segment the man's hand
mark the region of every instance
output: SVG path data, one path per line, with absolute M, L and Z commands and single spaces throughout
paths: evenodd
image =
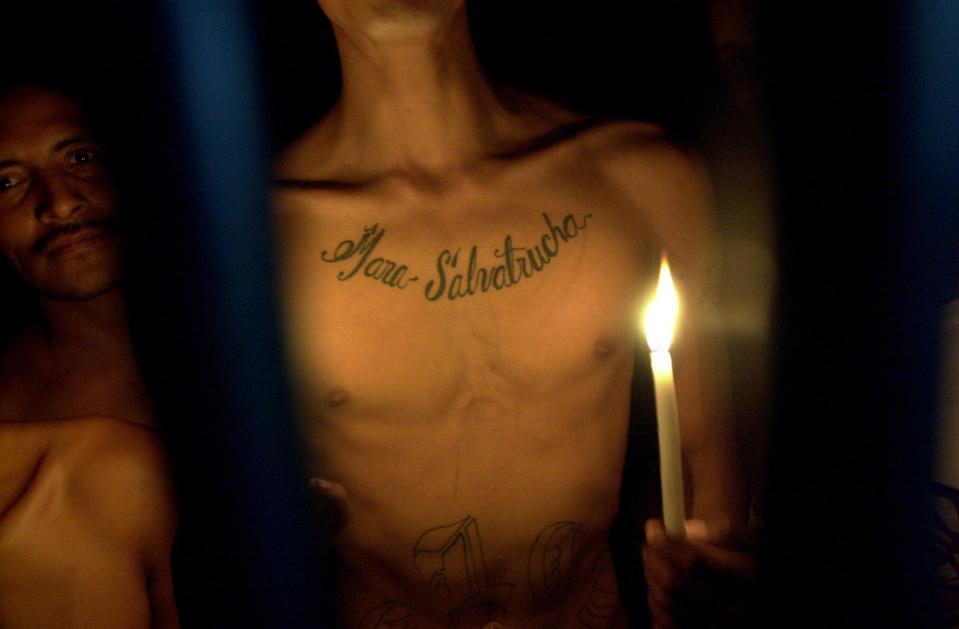
M 330 544 L 347 525 L 352 517 L 348 494 L 344 485 L 314 476 L 309 479 L 310 492 L 318 529 L 318 536 L 323 544 Z
M 746 622 L 742 615 L 749 611 L 747 601 L 754 571 L 754 561 L 752 555 L 737 548 L 737 538 L 729 531 L 717 526 L 710 528 L 701 520 L 686 520 L 686 540 L 672 540 L 667 538 L 662 522 L 658 520 L 648 520 L 645 527 L 646 539 L 643 549 L 644 572 L 649 591 L 648 602 L 655 629 L 676 629 L 710 627 L 741 626 Z

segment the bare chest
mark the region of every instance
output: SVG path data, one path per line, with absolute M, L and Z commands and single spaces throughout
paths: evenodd
M 0 579 L 4 602 L 16 601 L 17 605 L 65 603 L 69 597 L 98 590 L 92 583 L 112 583 L 112 587 L 140 590 L 135 584 L 141 583 L 142 565 L 132 552 L 111 540 L 98 525 L 99 515 L 81 508 L 72 479 L 75 473 L 72 461 L 53 445 L 59 431 L 72 428 L 71 424 L 56 422 L 19 422 L 0 425 L 0 452 L 5 462 L 0 468 Z M 40 612 L 39 608 L 22 616 L 29 619 Z
M 42 460 L 30 467 L 31 477 L 16 479 L 2 478 L 3 490 L 12 489 L 14 480 L 21 491 L 0 517 L 0 625 L 11 628 L 77 626 L 145 627 L 149 625 L 149 605 L 144 583 L 142 562 L 132 551 L 112 542 L 97 529 L 98 519 L 73 508 L 64 490 L 63 482 L 47 469 L 51 464 Z
M 361 198 L 311 196 L 308 192 L 280 196 L 277 213 L 286 327 L 295 376 L 309 396 L 312 409 L 350 404 L 371 412 L 408 407 L 423 409 L 452 408 L 494 396 L 530 395 L 602 373 L 604 367 L 631 352 L 636 300 L 642 288 L 642 258 L 635 234 L 612 203 L 586 195 L 510 190 L 374 203 Z

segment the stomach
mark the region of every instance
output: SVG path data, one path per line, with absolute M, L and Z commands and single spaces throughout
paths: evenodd
M 333 480 L 344 485 L 349 495 L 352 518 L 335 542 L 341 562 L 340 601 L 342 627 L 487 627 L 520 627 L 576 625 L 579 613 L 595 616 L 596 627 L 610 627 L 619 603 L 607 546 L 607 533 L 616 514 L 628 425 L 629 369 L 599 370 L 576 386 L 540 386 L 524 395 L 477 394 L 472 386 L 432 407 L 426 398 L 394 411 L 347 409 L 316 423 L 314 435 L 322 469 Z M 429 409 L 414 414 L 412 407 Z

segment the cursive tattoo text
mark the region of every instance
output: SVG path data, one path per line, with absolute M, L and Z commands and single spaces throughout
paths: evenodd
M 333 263 L 348 262 L 347 268 L 338 273 L 337 278 L 341 281 L 348 281 L 362 271 L 363 275 L 391 287 L 403 289 L 411 282 L 418 281 L 417 277 L 405 278 L 409 268 L 385 257 L 371 257 L 385 233 L 385 229 L 375 224 L 365 227 L 358 242 L 348 239 L 341 241 L 331 254 L 328 250 L 321 251 L 321 258 L 324 262 Z
M 494 256 L 502 261 L 489 267 L 483 267 L 478 264 L 478 247 L 473 244 L 463 267 L 459 267 L 461 250 L 443 250 L 436 259 L 436 277 L 428 282 L 425 287 L 426 300 L 435 301 L 445 298 L 453 300 L 492 290 L 501 290 L 517 284 L 525 278 L 529 278 L 541 271 L 558 255 L 562 245 L 577 237 L 581 231 L 585 229 L 592 214 L 585 214 L 580 220 L 573 214 L 568 214 L 559 224 L 554 224 L 548 214 L 542 214 L 546 225 L 546 231 L 537 244 L 527 247 L 515 246 L 510 235 L 505 236 L 503 248 L 494 250 Z

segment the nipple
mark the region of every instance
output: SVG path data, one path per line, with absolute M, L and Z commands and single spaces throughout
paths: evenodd
M 351 399 L 350 395 L 344 388 L 337 388 L 330 392 L 327 397 L 327 404 L 329 408 L 334 408 L 342 406 L 348 403 Z
M 613 354 L 616 346 L 612 338 L 608 336 L 604 336 L 599 338 L 594 345 L 594 351 L 597 357 L 601 358 L 605 358 Z

